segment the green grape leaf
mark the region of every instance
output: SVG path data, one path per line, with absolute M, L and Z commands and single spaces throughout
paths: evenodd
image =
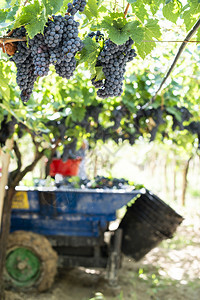
M 129 33 L 123 30 L 115 28 L 116 27 L 111 27 L 108 31 L 109 39 L 110 37 L 111 41 L 118 45 L 121 44 L 125 43 L 129 38 Z
M 65 14 L 68 8 L 68 3 L 72 1 L 67 0 L 63 0 L 62 2 L 62 6 L 59 8 L 59 12 L 63 15 Z
M 24 120 L 23 115 L 23 111 L 22 113 L 23 109 L 22 108 L 19 110 L 14 110 L 11 108 L 10 101 L 10 97 L 9 99 L 5 99 L 1 104 L 0 102 L 0 107 L 1 107 L 6 111 L 8 112 L 15 117 L 18 121 L 23 123 L 22 121 Z M 26 126 L 29 127 L 31 127 L 28 124 L 28 122 Z
M 2 8 L 9 8 L 13 6 L 15 6 L 16 2 L 18 5 L 20 1 L 18 0 L 1 0 L 1 4 Z
M 98 5 L 96 0 L 88 0 L 83 13 L 84 13 L 90 21 L 92 18 L 93 17 L 98 18 Z
M 185 10 L 182 16 L 182 17 L 184 20 L 185 25 L 187 30 L 190 30 L 195 23 L 196 23 L 198 18 L 200 15 L 200 4 L 198 0 L 192 0 L 182 9 Z M 189 10 L 188 8 L 189 6 Z
M 132 4 L 132 10 L 135 15 L 143 22 L 144 22 L 144 20 L 148 18 L 148 13 L 145 7 L 145 4 L 141 2 L 138 1 Z
M 180 111 L 179 111 L 174 107 L 172 107 L 168 106 L 167 108 L 166 106 L 166 110 L 171 114 L 175 115 L 176 119 L 179 121 L 181 121 L 181 115 Z
M 23 25 L 25 25 L 29 23 L 34 19 L 35 20 L 37 15 L 41 14 L 40 13 L 40 7 L 39 3 L 35 1 L 33 4 L 29 4 L 28 6 L 23 7 L 19 15 L 17 16 L 15 24 L 15 28 L 17 28 Z
M 144 31 L 142 27 L 138 27 L 141 25 L 139 21 L 132 21 L 134 22 L 129 22 L 124 26 L 123 31 L 127 33 L 135 42 L 139 43 L 143 40 L 144 36 Z
M 110 15 L 109 16 L 105 16 L 102 21 L 101 26 L 106 29 L 110 29 L 110 27 L 114 27 L 113 26 L 118 29 L 122 29 L 123 27 L 127 22 L 128 21 L 124 18 L 124 14 L 122 13 L 110 13 Z
M 144 59 L 146 55 L 148 55 L 156 46 L 155 42 L 153 42 L 153 38 L 159 39 L 158 38 L 161 36 L 160 27 L 158 24 L 158 20 L 149 19 L 143 28 L 144 36 L 144 42 L 140 43 L 136 43 L 137 51 L 140 56 Z
M 180 14 L 182 7 L 181 3 L 176 1 L 168 1 L 168 5 L 167 3 L 163 8 L 163 14 L 166 19 L 174 23 L 176 23 L 177 20 Z
M 15 27 L 16 28 L 21 26 L 24 25 L 30 38 L 32 38 L 38 33 L 42 33 L 44 29 L 44 26 L 47 20 L 47 16 L 46 16 L 44 7 L 40 5 L 38 1 L 34 1 L 34 3 L 32 4 L 30 4 L 22 8 L 21 14 L 17 17 L 14 28 Z
M 89 37 L 86 37 L 83 41 L 84 46 L 81 52 L 80 53 L 80 57 L 79 64 L 85 62 L 92 63 L 95 59 L 95 62 L 98 55 L 98 51 L 99 46 L 94 40 Z
M 19 7 L 20 6 L 13 6 L 15 7 L 11 7 L 7 9 L 1 9 L 0 12 L 0 30 L 4 30 L 4 28 L 9 27 L 14 22 L 16 13 L 18 11 Z
M 17 10 L 18 12 L 19 6 L 15 6 L 11 8 L 8 12 L 6 19 L 11 21 L 15 20 L 15 17 Z
M 149 5 L 150 3 L 150 9 L 153 15 L 155 15 L 155 14 L 159 9 L 161 4 L 163 4 L 163 0 L 157 0 L 153 1 L 150 1 Z
M 71 116 L 73 121 L 81 121 L 83 120 L 85 115 L 85 110 L 86 112 L 85 108 L 81 107 L 73 107 L 72 110 L 72 114 Z
M 7 15 L 10 10 L 11 9 L 0 9 L 0 22 L 5 22 L 6 21 Z
M 41 122 L 40 121 L 37 125 L 37 131 L 45 133 L 49 133 L 51 131 Z
M 111 13 L 110 16 L 105 16 L 103 20 L 102 19 L 101 27 L 107 30 L 109 37 L 113 42 L 117 44 L 121 44 L 125 43 L 128 39 L 129 37 L 129 33 L 126 29 L 125 26 L 127 23 L 126 19 L 124 18 L 122 13 Z
M 99 50 L 98 52 L 99 46 L 94 40 L 87 36 L 83 42 L 84 46 L 81 52 L 80 53 L 80 59 L 78 63 L 81 64 L 81 63 L 85 63 L 85 65 L 89 70 L 92 73 L 90 74 L 94 74 L 96 73 L 95 69 L 96 61 L 98 56 Z
M 50 15 L 54 14 L 61 8 L 63 4 L 63 0 L 42 0 L 42 2 L 46 11 L 46 15 Z
M 0 93 L 4 99 L 5 98 L 6 100 L 10 100 L 10 88 L 8 84 L 7 80 L 3 74 L 1 70 L 0 71 Z
M 43 33 L 44 27 L 46 23 L 47 19 L 46 20 L 44 9 L 41 14 L 34 23 L 32 22 L 26 25 L 25 27 L 30 38 L 33 38 L 36 34 L 41 33 Z
M 96 77 L 95 81 L 98 81 L 104 79 L 105 77 L 103 70 L 103 69 L 100 65 L 99 67 L 95 67 L 96 73 Z

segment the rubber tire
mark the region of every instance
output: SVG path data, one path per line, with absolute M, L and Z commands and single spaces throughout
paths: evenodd
M 12 280 L 8 274 L 5 269 L 5 280 L 6 286 L 15 288 L 15 290 L 24 291 L 33 291 L 42 292 L 48 290 L 52 286 L 57 270 L 57 263 L 58 257 L 57 253 L 53 250 L 51 245 L 47 238 L 41 235 L 31 232 L 25 231 L 16 231 L 10 234 L 8 240 L 7 251 L 7 255 L 16 248 L 20 247 L 24 247 L 32 251 L 39 259 L 41 263 L 41 266 L 39 278 L 30 286 L 26 287 L 19 287 L 15 285 Z

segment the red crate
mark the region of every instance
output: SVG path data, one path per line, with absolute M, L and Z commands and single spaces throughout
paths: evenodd
M 65 162 L 64 162 L 60 159 L 53 159 L 50 165 L 50 176 L 54 177 L 56 174 L 60 174 L 64 176 L 76 176 L 78 175 L 79 167 L 81 160 L 81 158 L 76 158 L 78 159 L 69 159 Z

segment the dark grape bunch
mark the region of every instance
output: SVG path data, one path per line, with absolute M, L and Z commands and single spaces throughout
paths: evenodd
M 28 47 L 26 42 L 24 41 L 19 41 L 21 42 L 16 42 L 17 49 L 15 53 L 10 59 L 10 60 L 15 62 L 16 64 L 23 63 L 27 58 L 30 55 L 31 51 L 29 47 Z M 26 35 L 26 29 L 24 27 L 20 27 L 22 28 L 15 29 L 12 34 L 11 37 L 16 38 L 25 37 Z
M 103 81 L 101 80 L 96 80 L 96 75 L 93 79 L 92 77 L 91 83 L 92 81 L 92 85 L 96 88 L 101 88 L 103 85 Z
M 164 107 L 159 107 L 155 108 L 145 108 L 147 109 L 141 108 L 138 110 L 134 119 L 134 126 L 137 132 L 139 133 L 141 124 L 140 123 L 142 119 L 148 120 L 146 119 L 152 118 L 154 124 L 152 126 L 149 130 L 151 136 L 150 138 L 150 142 L 155 140 L 158 129 L 160 125 L 165 123 L 164 119 L 163 118 L 165 111 Z
M 92 38 L 95 37 L 96 42 L 99 42 L 100 40 L 104 40 L 104 34 L 102 33 L 98 30 L 96 33 L 94 32 L 89 33 L 88 36 L 88 37 Z
M 173 122 L 172 129 L 173 131 L 177 128 L 175 127 L 179 127 L 180 130 L 184 130 L 185 128 L 183 124 L 184 121 L 189 121 L 189 120 L 192 116 L 192 115 L 188 110 L 188 109 L 184 107 L 180 107 L 174 106 L 174 107 L 180 115 L 180 119 L 182 120 L 178 120 L 175 115 L 170 113 L 169 111 L 168 114 L 172 116 Z
M 198 149 L 200 149 L 200 122 L 196 121 L 193 121 L 188 125 L 183 128 L 186 129 L 192 133 L 193 134 L 197 134 L 198 140 Z
M 96 81 L 95 76 L 92 80 L 92 84 L 98 89 L 97 94 L 100 98 L 114 97 L 122 95 L 122 89 L 126 64 L 127 62 L 132 61 L 136 54 L 134 49 L 132 49 L 133 41 L 131 38 L 123 44 L 121 45 L 114 44 L 110 39 L 106 40 L 103 49 L 100 53 L 98 57 L 96 66 L 102 66 L 105 77 L 105 79 Z
M 21 92 L 21 98 L 23 102 L 27 102 L 28 101 L 30 97 L 34 86 L 34 82 L 36 81 L 37 77 L 35 74 L 35 67 L 33 63 L 33 60 L 31 56 L 32 55 L 28 56 L 24 62 L 19 64 L 16 64 L 17 70 L 17 74 L 16 79 L 17 83 L 20 88 Z
M 135 135 L 137 136 L 141 135 L 140 131 L 142 122 L 146 121 L 147 119 L 152 118 L 154 125 L 148 130 L 151 136 L 149 140 L 150 142 L 155 140 L 157 132 L 158 132 L 159 126 L 165 123 L 165 119 L 167 115 L 172 117 L 172 131 L 175 131 L 178 126 L 179 131 L 180 130 L 188 129 L 190 131 L 193 133 L 198 133 L 193 131 L 193 132 L 192 131 L 192 127 L 188 126 L 184 126 L 184 122 L 189 120 L 192 116 L 192 115 L 187 108 L 183 107 L 173 106 L 173 109 L 177 112 L 173 114 L 172 112 L 168 111 L 166 106 L 160 106 L 156 108 L 150 107 L 146 108 L 142 107 L 140 107 L 134 117 L 133 122 L 133 126 L 135 130 Z M 166 136 L 166 132 L 162 132 L 163 137 Z M 176 118 L 178 114 L 180 118 Z M 200 130 L 199 132 L 199 137 L 200 137 Z M 147 124 L 149 123 L 144 123 Z
M 59 15 L 60 16 L 52 16 L 52 18 L 48 21 L 44 30 L 44 41 L 46 45 L 48 45 L 49 48 L 53 47 L 54 48 L 61 42 L 62 38 L 63 31 L 65 23 L 63 21 L 63 17 Z
M 172 130 L 176 130 L 177 125 L 178 123 L 178 130 L 182 130 L 186 129 L 192 133 L 197 135 L 200 142 L 200 122 L 196 122 L 192 121 L 188 126 L 183 125 L 184 122 L 189 120 L 192 116 L 188 109 L 184 107 L 173 106 L 174 114 L 168 111 L 166 106 L 160 106 L 156 108 L 150 107 L 140 107 L 135 114 L 126 106 L 122 104 L 113 108 L 110 112 L 110 121 L 114 122 L 109 126 L 105 126 L 101 124 L 101 118 L 98 116 L 108 110 L 101 102 L 95 105 L 92 104 L 85 107 L 85 115 L 83 120 L 79 121 L 72 121 L 69 126 L 67 121 L 66 123 L 67 116 L 62 117 L 60 120 L 51 120 L 46 125 L 57 129 L 57 133 L 55 135 L 56 139 L 66 141 L 66 133 L 70 128 L 78 126 L 82 128 L 83 132 L 87 135 L 87 141 L 91 144 L 100 140 L 104 142 L 111 139 L 120 145 L 124 140 L 129 141 L 130 145 L 133 145 L 138 139 L 147 138 L 147 132 L 149 135 L 149 143 L 155 139 L 159 129 L 166 121 L 167 116 L 172 116 L 172 125 L 171 123 Z M 71 137 L 71 139 L 63 148 L 62 158 L 65 162 L 69 158 L 76 158 L 77 152 L 76 153 L 77 145 L 77 138 Z M 168 128 L 163 127 L 160 132 L 164 137 L 168 137 Z M 148 126 L 147 120 L 153 119 L 153 126 Z M 179 115 L 177 120 L 178 113 Z
M 123 178 L 107 177 L 98 175 L 92 179 L 83 178 L 85 179 L 79 178 L 67 177 L 63 178 L 63 180 L 57 183 L 58 182 L 55 183 L 57 187 L 61 187 L 66 186 L 69 188 L 90 189 L 94 189 L 98 188 L 105 189 L 123 189 L 130 188 L 131 185 L 133 189 L 139 189 L 143 187 L 143 185 L 136 185 L 129 181 Z
M 22 41 L 17 42 L 17 50 L 13 56 L 10 59 L 15 62 L 17 69 L 17 84 L 19 85 L 21 92 L 21 98 L 24 103 L 29 100 L 37 77 L 48 76 L 50 63 L 54 65 L 57 74 L 62 77 L 69 79 L 74 73 L 76 66 L 75 54 L 83 48 L 83 44 L 81 40 L 78 36 L 78 31 L 79 23 L 74 20 L 74 9 L 71 13 L 70 10 L 64 17 L 60 15 L 51 17 L 46 24 L 44 30 L 44 34 L 38 34 L 32 39 L 28 39 L 28 46 L 26 42 Z M 24 27 L 15 29 L 10 36 L 15 37 L 22 38 L 26 36 L 26 31 Z M 77 0 L 72 3 L 76 11 L 83 11 L 86 2 Z
M 14 132 L 14 128 L 16 123 L 16 119 L 13 117 L 12 116 L 10 121 L 8 121 L 8 117 L 6 116 L 4 116 L 4 118 L 0 125 L 0 146 L 3 147 L 5 145 L 6 141 Z
M 61 157 L 64 162 L 65 162 L 69 159 L 76 159 L 77 157 L 76 153 L 77 139 L 74 139 L 72 142 L 66 145 L 64 145 L 63 152 Z
M 67 12 L 71 14 L 71 15 L 75 15 L 78 11 L 83 12 L 86 4 L 86 1 L 84 0 L 73 0 L 73 3 L 68 3 L 68 7 Z
M 42 76 L 46 76 L 48 75 L 50 60 L 49 56 L 48 49 L 47 45 L 45 45 L 44 38 L 42 34 L 37 34 L 34 38 L 29 41 L 29 45 L 31 49 L 31 54 L 33 62 L 34 68 L 34 75 L 42 77 Z
M 114 125 L 112 126 L 112 130 L 116 130 L 120 127 L 121 121 L 123 117 L 127 116 L 128 111 L 125 106 L 121 105 L 123 106 L 117 106 L 112 112 L 111 117 L 111 121 L 114 121 Z
M 23 41 L 16 42 L 17 46 L 17 50 L 14 55 L 10 58 L 10 60 L 15 62 L 17 69 L 17 74 L 16 79 L 17 83 L 20 88 L 21 92 L 21 98 L 23 102 L 26 102 L 30 97 L 33 89 L 34 83 L 37 78 L 37 77 L 34 73 L 35 69 L 31 52 L 31 48 L 27 46 L 27 43 Z M 14 30 L 10 36 L 16 38 L 22 38 L 26 36 L 26 31 L 24 27 L 22 27 Z

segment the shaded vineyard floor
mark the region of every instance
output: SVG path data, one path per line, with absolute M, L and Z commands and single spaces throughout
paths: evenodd
M 6 291 L 6 300 L 86 300 L 93 299 L 118 300 L 184 300 L 199 300 L 200 291 L 200 216 L 196 215 L 192 217 L 185 217 L 185 219 L 177 231 L 173 239 L 164 241 L 145 256 L 142 260 L 137 263 L 127 257 L 124 257 L 122 267 L 119 272 L 119 286 L 113 289 L 108 286 L 104 277 L 104 270 L 96 270 L 80 268 L 76 268 L 69 270 L 59 270 L 54 284 L 49 292 L 38 294 L 15 293 L 14 291 Z

